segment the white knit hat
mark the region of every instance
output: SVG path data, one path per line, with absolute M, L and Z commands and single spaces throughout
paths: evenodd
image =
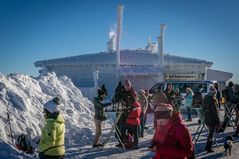
M 44 110 L 45 108 L 48 112 L 53 113 L 61 111 L 59 109 L 59 104 L 56 104 L 58 103 L 53 100 L 50 100 L 44 104 Z

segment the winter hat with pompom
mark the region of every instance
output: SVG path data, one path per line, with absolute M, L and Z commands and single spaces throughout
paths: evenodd
M 51 100 L 50 100 L 44 104 L 44 109 L 48 111 L 49 113 L 53 113 L 58 112 L 60 111 L 59 106 L 61 104 L 61 100 L 60 97 L 56 97 L 54 98 Z

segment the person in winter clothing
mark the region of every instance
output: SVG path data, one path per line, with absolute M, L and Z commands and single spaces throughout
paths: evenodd
M 168 100 L 166 96 L 163 92 L 161 87 L 158 87 L 157 91 L 153 96 L 152 98 L 153 102 L 154 110 L 156 110 L 154 109 L 162 103 L 168 103 Z M 156 123 L 155 112 L 154 115 L 154 129 L 156 127 Z
M 186 94 L 184 98 L 185 98 L 185 105 L 187 108 L 187 113 L 188 117 L 187 121 L 192 121 L 191 114 L 192 103 L 193 97 L 193 90 L 192 92 L 191 88 L 187 87 L 186 90 Z
M 132 97 L 133 99 L 134 97 L 136 101 L 136 96 L 137 96 L 132 86 L 130 81 L 125 79 L 123 88 L 120 89 L 123 91 L 121 97 L 120 102 L 123 103 L 123 107 L 128 108 L 130 106 L 129 101 L 128 99 Z M 118 127 L 120 131 L 120 133 L 124 135 L 125 133 L 126 127 L 125 129 L 127 115 L 124 113 L 123 113 L 120 118 L 117 124 Z M 118 147 L 122 147 L 121 143 L 120 142 L 115 146 Z M 116 137 L 117 139 L 117 136 Z
M 46 124 L 42 130 L 42 135 L 39 144 L 39 158 L 42 159 L 61 159 L 64 157 L 65 153 L 64 141 L 65 133 L 65 122 L 63 117 L 60 113 L 59 106 L 61 102 L 59 97 L 55 97 L 44 104 L 44 115 L 46 122 Z
M 226 100 L 227 103 L 232 103 L 233 95 L 233 89 L 234 83 L 231 81 L 230 81 L 226 88 L 227 91 Z
M 105 92 L 106 96 L 108 95 L 107 90 L 105 86 L 105 85 L 104 83 L 101 87 L 101 90 Z
M 118 82 L 118 84 L 115 90 L 115 93 L 113 99 L 113 103 L 119 103 L 119 102 L 122 98 L 125 91 L 125 89 L 121 82 Z
M 160 86 L 159 88 L 158 86 L 157 91 L 152 97 L 154 107 L 155 106 L 156 106 L 160 103 L 168 103 L 168 101 L 167 97 Z
M 216 96 L 218 103 L 218 107 L 220 111 L 221 108 L 221 92 L 219 90 L 219 86 L 218 82 L 214 82 L 213 84 L 217 92 Z
M 145 97 L 145 92 L 142 88 L 138 93 L 138 102 L 140 103 L 142 110 L 140 117 L 140 136 L 142 137 L 144 136 L 144 132 L 145 122 L 144 122 L 146 117 L 146 113 L 148 106 L 148 101 L 146 95 Z
M 168 104 L 174 105 L 173 104 L 172 102 L 175 96 L 175 92 L 174 92 L 172 84 L 168 84 L 166 90 L 165 89 L 164 94 L 166 95 L 168 102 Z
M 225 110 L 224 108 L 225 113 L 224 116 L 224 120 L 219 130 L 218 129 L 218 133 L 223 132 L 224 132 L 229 123 L 230 120 L 228 116 L 228 113 L 232 113 L 231 112 L 225 111 L 230 109 L 231 106 L 232 108 L 233 92 L 233 84 L 234 86 L 233 82 L 230 81 L 225 90 L 226 90 L 226 97 L 225 95 L 226 103 L 224 104 Z
M 136 101 L 134 97 L 130 96 L 128 100 L 129 106 L 126 110 L 127 111 L 126 128 L 125 126 L 126 130 L 123 132 L 126 132 L 127 129 L 132 136 L 133 134 L 134 139 L 133 143 L 132 148 L 138 148 L 138 140 L 139 136 L 138 132 L 138 128 L 140 124 L 140 116 L 142 109 L 140 103 Z M 127 134 L 123 134 L 125 135 Z
M 205 123 L 207 126 L 209 130 L 209 135 L 208 133 L 207 141 L 205 149 L 208 153 L 213 152 L 215 152 L 212 150 L 213 136 L 213 135 L 217 127 L 219 126 L 220 122 L 218 111 L 218 103 L 216 97 L 216 90 L 214 86 L 212 85 L 210 85 L 209 88 L 209 93 L 206 95 L 205 96 L 203 102 L 203 108 L 205 115 Z
M 188 158 L 192 156 L 194 147 L 192 142 L 192 138 L 190 133 L 186 126 L 184 124 L 178 112 L 173 112 L 173 107 L 169 104 L 163 104 L 165 105 L 158 106 L 156 109 L 156 116 L 157 124 L 156 131 L 154 135 L 152 140 L 153 142 L 152 151 L 156 151 L 156 153 L 153 159 L 184 159 Z
M 178 88 L 176 88 L 175 91 L 175 97 L 173 101 L 173 105 L 174 111 L 179 112 L 182 101 L 184 98 L 181 94 Z
M 202 91 L 202 85 L 200 84 L 197 89 L 194 93 L 193 97 L 192 106 L 195 108 L 201 108 L 202 106 L 203 97 L 202 94 L 201 89 Z
M 95 138 L 93 142 L 93 148 L 96 147 L 101 146 L 103 145 L 99 143 L 99 140 L 102 133 L 102 121 L 103 121 L 107 119 L 106 115 L 104 111 L 104 107 L 111 105 L 111 103 L 103 103 L 104 99 L 105 99 L 106 95 L 105 91 L 104 91 L 100 89 L 98 89 L 97 94 L 98 94 L 97 97 L 94 97 L 94 104 L 95 114 L 94 119 L 96 132 L 95 134 Z
M 149 113 L 153 113 L 154 111 L 151 107 L 151 102 L 150 104 L 152 97 L 150 93 L 149 95 L 149 91 L 147 88 L 145 91 L 145 95 L 147 99 L 148 103 L 148 104 L 145 116 L 144 121 L 145 129 L 148 129 L 147 125 L 146 127 L 147 116 Z
M 136 93 L 133 88 L 131 82 L 129 80 L 125 80 L 124 86 L 125 88 L 125 95 L 127 96 L 131 96 L 135 98 L 137 97 Z

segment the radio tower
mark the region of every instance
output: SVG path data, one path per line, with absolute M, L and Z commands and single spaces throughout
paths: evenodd
M 123 11 L 123 6 L 120 4 L 118 7 L 117 23 L 117 33 L 116 37 L 117 36 L 116 51 L 117 51 L 116 54 L 116 64 L 118 69 L 120 65 L 120 43 L 122 28 Z
M 164 33 L 166 26 L 166 24 L 161 24 L 160 27 L 160 36 L 158 38 L 158 48 L 159 60 L 159 64 L 162 68 L 164 65 Z

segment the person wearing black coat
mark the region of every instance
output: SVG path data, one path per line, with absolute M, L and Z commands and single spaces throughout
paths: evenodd
M 105 92 L 106 96 L 108 95 L 107 89 L 106 88 L 104 83 L 101 87 L 101 90 Z
M 213 152 L 215 152 L 212 150 L 213 136 L 213 135 L 217 127 L 219 126 L 220 122 L 218 111 L 218 102 L 216 98 L 216 90 L 214 86 L 212 85 L 210 85 L 209 89 L 209 93 L 206 95 L 205 96 L 203 100 L 203 108 L 205 115 L 205 123 L 207 126 L 209 130 L 209 134 L 208 135 L 205 149 L 208 153 Z

